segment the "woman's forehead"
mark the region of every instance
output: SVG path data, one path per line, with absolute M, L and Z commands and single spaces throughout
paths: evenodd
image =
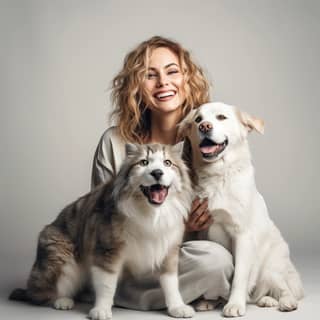
M 179 67 L 180 65 L 178 57 L 173 51 L 166 47 L 160 47 L 155 49 L 151 52 L 151 53 L 149 61 L 149 68 L 153 68 L 155 69 L 169 67 L 172 65 L 175 65 Z

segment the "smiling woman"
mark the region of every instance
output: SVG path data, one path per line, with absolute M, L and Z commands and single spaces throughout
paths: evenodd
M 145 92 L 147 102 L 150 102 L 150 106 L 151 110 L 158 111 L 160 115 L 163 113 L 181 110 L 181 107 L 185 99 L 185 96 L 183 88 L 183 75 L 177 56 L 172 51 L 167 48 L 162 48 L 162 47 L 154 50 L 151 55 L 146 78 L 143 84 L 143 88 Z
M 95 154 L 92 173 L 92 187 L 109 181 L 116 176 L 126 156 L 125 151 L 125 143 L 130 142 L 141 144 L 148 143 L 176 144 L 179 140 L 177 125 L 191 110 L 209 101 L 209 86 L 201 68 L 193 62 L 188 51 L 183 48 L 179 43 L 165 38 L 156 36 L 140 44 L 126 56 L 123 67 L 119 74 L 114 78 L 112 95 L 115 108 L 114 115 L 117 119 L 117 126 L 108 129 L 103 135 L 100 141 Z M 207 241 L 188 241 L 183 244 L 180 250 L 179 261 L 179 288 L 185 303 L 189 303 L 203 296 L 208 299 L 228 298 L 233 268 L 232 257 L 228 251 L 218 244 Z M 127 279 L 120 282 L 115 298 L 115 304 L 119 306 L 143 310 L 157 309 L 165 307 L 165 301 L 158 282 L 154 274 L 149 274 L 141 279 Z M 206 231 L 212 222 L 207 209 L 208 201 L 196 198 L 192 204 L 186 226 L 186 231 Z M 159 184 L 151 188 L 143 188 L 142 192 L 149 200 L 149 205 L 153 206 L 158 205 L 164 200 L 168 193 L 166 188 Z M 208 302 L 199 305 L 199 309 L 209 310 L 213 306 Z M 160 173 L 155 171 L 150 173 L 150 177 L 157 178 Z M 175 165 L 167 162 L 163 166 Z M 147 159 L 141 165 L 147 165 Z M 184 155 L 188 157 L 186 150 Z
M 119 133 L 124 140 L 132 142 L 145 143 L 156 142 L 174 144 L 176 136 L 176 125 L 189 111 L 198 106 L 209 101 L 209 86 L 201 68 L 193 62 L 188 51 L 178 43 L 165 38 L 156 36 L 140 44 L 126 56 L 122 70 L 114 79 L 112 96 L 115 107 L 114 114 L 117 118 Z M 153 113 L 161 115 L 166 124 L 165 128 L 159 128 L 160 124 L 157 117 L 152 117 Z M 156 131 L 160 131 L 162 136 L 156 135 Z M 169 141 L 164 141 L 166 137 Z
M 180 120 L 182 116 L 182 107 L 185 100 L 184 83 L 184 78 L 178 58 L 172 51 L 167 48 L 161 47 L 160 48 L 154 49 L 151 55 L 147 71 L 146 77 L 142 85 L 143 97 L 146 102 L 151 113 L 151 121 L 152 125 L 151 130 L 151 135 L 150 139 L 154 142 L 158 142 L 162 137 L 163 139 L 162 131 L 166 131 L 167 141 L 162 142 L 173 144 L 174 143 L 173 139 L 176 139 L 175 134 L 171 134 L 171 132 L 176 130 L 176 125 Z M 166 127 L 162 127 L 164 123 Z

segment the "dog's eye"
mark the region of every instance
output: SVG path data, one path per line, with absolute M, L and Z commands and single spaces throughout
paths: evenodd
M 217 119 L 221 121 L 224 120 L 228 119 L 227 118 L 225 115 L 221 114 L 220 114 L 216 116 Z
M 171 161 L 167 159 L 168 160 L 164 160 L 164 165 L 168 167 L 169 167 L 173 164 L 172 163 Z
M 199 115 L 195 120 L 196 123 L 199 123 L 202 119 L 201 115 L 200 117 Z
M 149 164 L 148 160 L 144 159 L 142 160 L 138 163 L 142 166 L 147 166 Z

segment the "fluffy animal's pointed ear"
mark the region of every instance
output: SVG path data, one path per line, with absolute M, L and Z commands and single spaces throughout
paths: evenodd
M 171 146 L 171 150 L 182 158 L 184 147 L 184 141 L 183 141 L 176 143 L 177 144 Z
M 139 149 L 139 145 L 131 143 L 127 143 L 126 142 L 125 147 L 126 154 L 128 157 L 133 156 L 137 154 Z
M 248 132 L 252 131 L 253 129 L 257 131 L 258 133 L 263 134 L 264 134 L 264 121 L 261 119 L 256 118 L 252 116 L 245 112 L 239 111 L 238 110 L 239 117 L 242 124 L 247 128 Z
M 178 140 L 180 140 L 187 136 L 188 136 L 189 133 L 192 126 L 193 120 L 197 109 L 192 109 L 184 118 L 177 126 L 178 130 Z

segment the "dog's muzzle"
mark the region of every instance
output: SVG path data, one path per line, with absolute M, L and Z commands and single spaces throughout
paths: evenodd
M 224 151 L 224 150 L 228 144 L 228 139 L 226 139 L 221 143 L 217 143 L 212 140 L 208 138 L 204 138 L 200 144 L 199 147 L 203 158 L 210 159 L 217 157 L 220 153 Z
M 140 188 L 142 192 L 151 204 L 161 205 L 165 200 L 168 194 L 169 187 L 159 184 L 155 184 L 150 186 L 145 186 L 141 185 Z

